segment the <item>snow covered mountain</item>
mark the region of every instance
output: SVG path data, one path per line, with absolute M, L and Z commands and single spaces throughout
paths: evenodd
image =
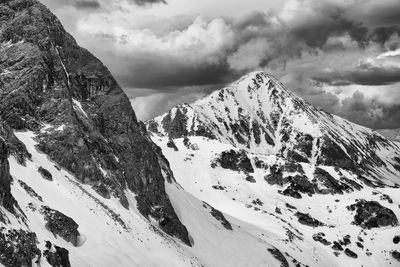
M 397 265 L 399 258 L 399 188 L 400 154 L 398 145 L 371 131 L 314 108 L 288 91 L 273 78 L 263 73 L 254 73 L 194 104 L 177 107 L 169 113 L 148 123 L 147 128 L 157 134 L 149 134 L 145 125 L 137 120 L 127 97 L 104 65 L 86 50 L 80 47 L 51 12 L 36 0 L 5 0 L 0 3 L 0 265 L 9 266 L 280 266 L 348 266 L 353 265 L 376 266 Z
M 160 146 L 168 160 L 177 180 L 184 189 L 199 199 L 207 202 L 232 218 L 236 218 L 265 231 L 261 236 L 281 251 L 286 262 L 281 266 L 362 266 L 387 266 L 399 264 L 399 239 L 400 229 L 398 221 L 400 214 L 400 146 L 371 130 L 315 108 L 289 91 L 273 77 L 263 72 L 254 72 L 192 104 L 182 104 L 172 109 L 167 113 L 147 122 L 147 129 L 154 133 L 152 140 Z
M 235 218 L 227 218 L 219 211 L 188 193 L 177 183 L 166 159 L 159 148 L 151 141 L 143 123 L 138 121 L 127 97 L 104 65 L 86 50 L 78 46 L 75 40 L 64 29 L 60 22 L 46 7 L 35 0 L 6 0 L 0 2 L 0 227 L 0 265 L 9 266 L 249 266 L 280 266 L 280 249 L 260 236 L 262 230 Z

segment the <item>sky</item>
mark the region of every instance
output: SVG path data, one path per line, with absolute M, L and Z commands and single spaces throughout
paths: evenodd
M 376 129 L 400 128 L 400 0 L 200 0 L 40 0 L 57 15 L 65 27 L 76 39 L 79 44 L 89 50 L 107 66 L 131 100 L 134 109 L 139 119 L 146 120 L 161 114 L 178 104 L 186 102 L 190 103 L 254 70 L 263 70 L 276 76 L 291 90 L 315 106 L 365 126 Z

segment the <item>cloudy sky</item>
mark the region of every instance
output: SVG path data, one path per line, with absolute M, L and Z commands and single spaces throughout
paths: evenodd
M 145 120 L 160 114 L 179 103 L 191 102 L 253 70 L 264 70 L 275 75 L 290 89 L 316 106 L 360 124 L 373 128 L 400 128 L 400 0 L 394 0 L 186 0 L 41 0 L 58 16 L 66 28 L 77 40 L 80 45 L 88 49 L 105 63 L 128 95 L 139 118 Z

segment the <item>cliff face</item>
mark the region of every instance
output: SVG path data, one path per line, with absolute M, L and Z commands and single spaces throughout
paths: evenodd
M 130 209 L 124 190 L 129 189 L 135 193 L 139 211 L 146 217 L 152 217 L 161 222 L 160 226 L 166 233 L 179 238 L 185 243 L 189 244 L 188 232 L 177 216 L 165 191 L 164 181 L 172 182 L 173 178 L 168 168 L 168 164 L 148 137 L 145 129 L 137 120 L 127 97 L 104 65 L 86 50 L 78 46 L 75 40 L 68 34 L 55 16 L 44 6 L 35 0 L 14 0 L 0 2 L 0 117 L 6 126 L 18 131 L 32 131 L 36 134 L 37 149 L 48 155 L 51 160 L 75 175 L 80 182 L 91 185 L 103 197 L 117 197 L 125 208 Z M 12 147 L 12 153 L 18 155 L 21 164 L 29 157 L 29 153 L 7 136 L 2 134 L 2 172 L 7 172 L 7 160 L 4 143 L 16 143 Z M 11 200 L 3 203 L 6 209 L 10 209 L 13 204 Z M 11 177 L 6 175 L 4 175 L 5 188 Z M 6 187 L 4 193 L 9 191 Z

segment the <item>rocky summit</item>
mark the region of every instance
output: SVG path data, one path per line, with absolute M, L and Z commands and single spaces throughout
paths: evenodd
M 377 133 L 315 108 L 289 91 L 273 77 L 263 72 L 250 73 L 232 84 L 194 103 L 181 105 L 145 124 L 137 120 L 128 98 L 105 66 L 89 52 L 81 47 L 47 8 L 36 0 L 2 0 L 0 6 L 0 265 L 9 266 L 304 266 L 326 266 L 367 265 L 372 262 L 384 266 L 398 263 L 398 237 L 400 209 L 400 146 Z

